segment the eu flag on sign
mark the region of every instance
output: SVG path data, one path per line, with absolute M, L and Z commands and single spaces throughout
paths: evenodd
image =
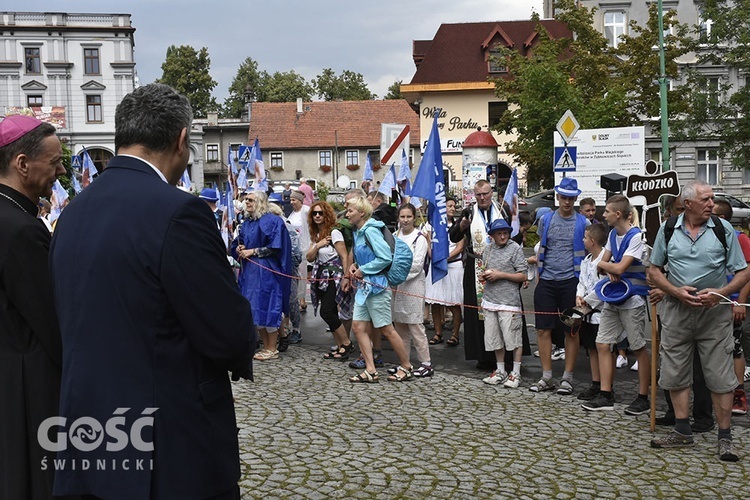
M 447 275 L 449 250 L 446 199 L 446 194 L 442 170 L 442 157 L 437 118 L 441 110 L 437 109 L 435 113 L 431 132 L 418 170 L 411 191 L 412 196 L 421 198 L 428 201 L 428 218 L 433 229 L 431 260 L 432 282 L 435 283 Z

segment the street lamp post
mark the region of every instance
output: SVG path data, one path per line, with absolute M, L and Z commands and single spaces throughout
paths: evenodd
M 660 63 L 660 75 L 659 79 L 660 87 L 660 105 L 661 127 L 662 149 L 662 171 L 670 170 L 669 144 L 668 108 L 667 95 L 667 78 L 665 66 L 664 38 L 663 15 L 663 11 L 662 0 L 658 0 L 657 8 L 658 12 L 659 45 Z

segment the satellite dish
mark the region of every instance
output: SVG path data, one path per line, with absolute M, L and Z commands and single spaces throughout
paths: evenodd
M 342 176 L 339 176 L 336 183 L 338 188 L 344 189 L 348 189 L 350 186 L 351 180 L 348 176 L 344 175 L 340 175 Z

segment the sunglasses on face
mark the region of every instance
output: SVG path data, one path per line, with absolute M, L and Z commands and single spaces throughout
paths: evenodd
M 311 212 L 313 216 L 319 215 L 323 216 L 322 215 L 325 213 L 322 211 L 311 211 Z

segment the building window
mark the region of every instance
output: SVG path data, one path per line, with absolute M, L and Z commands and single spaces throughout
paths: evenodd
M 42 107 L 43 105 L 43 96 L 41 95 L 28 95 L 27 98 L 27 106 L 30 107 Z
M 346 164 L 347 166 L 352 165 L 358 165 L 359 163 L 359 152 L 355 150 L 349 150 L 347 151 L 346 152 Z
M 332 167 L 332 152 L 329 150 L 325 150 L 323 151 L 319 151 L 319 167 Z
M 206 162 L 215 162 L 219 161 L 219 144 L 206 144 Z
M 241 144 L 237 143 L 239 144 L 230 144 L 230 149 L 232 152 L 233 160 L 235 163 L 235 165 L 237 165 L 239 161 L 239 149 L 241 145 Z
M 712 29 L 713 21 L 705 17 L 703 13 L 700 13 L 699 20 L 699 41 L 702 43 L 707 43 L 712 40 Z
M 507 111 L 508 107 L 507 102 L 488 102 L 488 122 L 490 130 L 498 125 L 503 115 Z
M 699 84 L 701 92 L 706 96 L 707 102 L 710 105 L 714 106 L 718 105 L 721 99 L 721 78 L 718 76 L 706 76 L 701 79 Z
M 40 48 L 25 48 L 25 65 L 27 74 L 41 74 Z
M 376 169 L 380 167 L 380 151 L 378 150 L 368 150 L 366 155 L 370 158 L 371 166 L 375 169 Z
M 500 52 L 496 50 L 492 50 L 489 52 L 488 67 L 490 73 L 507 73 L 508 71 L 507 66 L 504 61 L 504 60 L 500 58 Z
M 100 74 L 99 48 L 84 48 L 84 70 L 85 74 L 90 75 L 96 75 Z
M 624 11 L 610 11 L 604 13 L 604 33 L 610 46 L 616 48 L 620 42 L 620 36 L 626 34 L 626 16 Z
M 102 123 L 102 99 L 101 95 L 86 95 L 87 123 L 97 122 Z
M 270 152 L 270 168 L 283 169 L 283 152 Z
M 719 168 L 718 149 L 699 149 L 697 153 L 696 178 L 714 186 L 718 184 L 719 176 Z

